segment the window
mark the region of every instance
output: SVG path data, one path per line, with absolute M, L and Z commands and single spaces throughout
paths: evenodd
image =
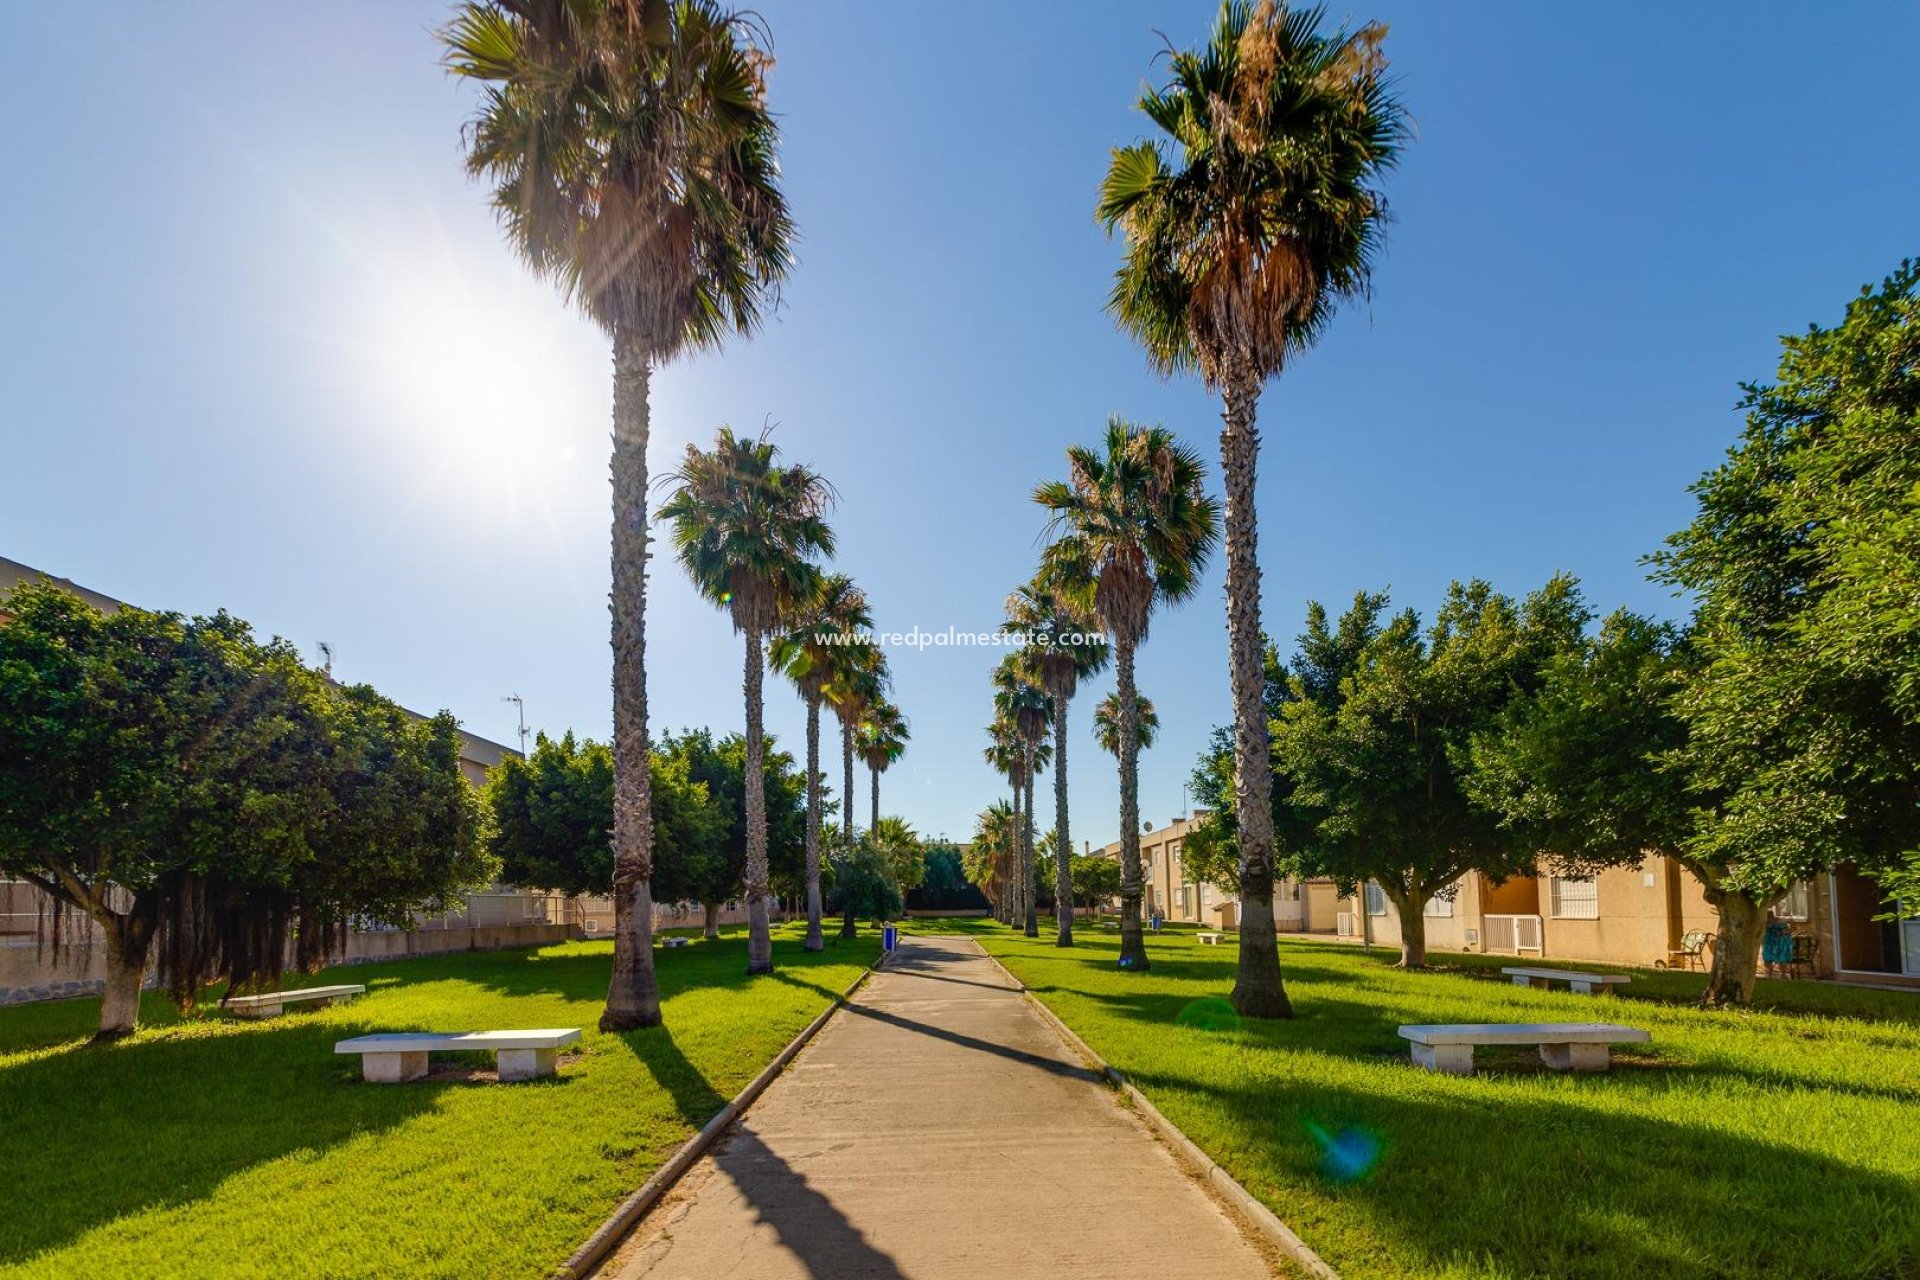
M 1385 916 L 1387 912 L 1387 902 L 1383 889 L 1378 884 L 1370 882 L 1365 885 L 1364 890 L 1365 909 L 1369 916 Z
M 1597 884 L 1591 876 L 1575 877 L 1554 875 L 1549 877 L 1550 893 L 1550 912 L 1553 917 L 1565 919 L 1595 919 L 1599 917 L 1597 893 Z
M 1184 915 L 1187 908 L 1187 897 L 1188 891 L 1185 886 L 1180 886 L 1175 893 L 1175 900 L 1178 911 Z
M 1805 922 L 1810 919 L 1810 897 L 1811 883 L 1805 879 L 1794 883 L 1783 897 L 1772 909 L 1773 917 L 1782 921 Z
M 1451 918 L 1454 914 L 1454 899 L 1452 890 L 1447 890 L 1428 899 L 1424 907 L 1423 914 L 1428 917 L 1439 918 Z

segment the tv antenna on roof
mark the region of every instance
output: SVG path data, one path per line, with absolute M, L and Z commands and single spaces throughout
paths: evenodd
M 331 678 L 334 656 L 334 651 L 331 642 L 322 640 L 317 642 L 317 647 L 322 659 L 323 673 Z

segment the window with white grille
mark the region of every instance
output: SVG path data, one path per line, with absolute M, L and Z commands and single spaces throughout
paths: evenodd
M 1437 895 L 1428 899 L 1424 906 L 1423 913 L 1426 917 L 1443 918 L 1451 918 L 1454 914 L 1454 898 L 1450 895 Z
M 1550 913 L 1554 918 L 1573 919 L 1597 919 L 1599 915 L 1596 881 L 1591 877 L 1551 876 L 1550 881 Z
M 1794 883 L 1783 898 L 1772 908 L 1772 914 L 1776 919 L 1795 922 L 1806 922 L 1810 917 L 1810 881 L 1802 880 Z
M 1383 916 L 1387 914 L 1387 900 L 1383 890 L 1378 884 L 1369 882 L 1365 887 L 1364 895 L 1367 914 L 1371 916 Z

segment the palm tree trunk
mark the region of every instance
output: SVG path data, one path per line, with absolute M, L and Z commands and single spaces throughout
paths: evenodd
M 805 841 L 805 868 L 807 928 L 805 950 L 820 951 L 824 949 L 822 922 L 821 855 L 820 847 L 822 792 L 819 752 L 820 724 L 820 697 L 816 695 L 806 698 L 807 716 L 807 806 Z
M 1119 708 L 1121 863 L 1121 941 L 1118 965 L 1123 970 L 1145 972 L 1150 968 L 1145 948 L 1141 915 L 1143 888 L 1137 791 L 1137 772 L 1139 732 L 1133 637 L 1115 635 L 1114 648 Z
M 1021 866 L 1024 899 L 1023 932 L 1026 937 L 1037 937 L 1037 879 L 1035 865 L 1036 858 L 1034 832 L 1035 792 L 1034 745 L 1029 742 L 1024 746 L 1027 765 L 1025 778 L 1026 798 L 1026 819 L 1022 827 Z
M 758 632 L 750 631 L 746 634 L 744 679 L 746 712 L 746 752 L 745 777 L 746 843 L 744 879 L 749 921 L 748 970 L 749 974 L 771 973 L 773 966 L 767 906 L 768 884 L 767 826 L 765 804 L 762 638 Z
M 614 860 L 615 945 L 608 999 L 598 1025 L 603 1032 L 619 1032 L 660 1024 L 661 1014 L 652 947 L 651 855 L 653 839 L 645 671 L 644 603 L 648 536 L 646 503 L 650 365 L 644 348 L 636 336 L 622 329 L 614 337 L 613 452 L 611 466 L 613 513 L 611 541 L 614 758 L 614 796 L 612 841 Z
M 1273 906 L 1275 837 L 1272 811 L 1269 731 L 1265 715 L 1260 591 L 1255 503 L 1259 439 L 1256 418 L 1258 379 L 1238 369 L 1227 380 L 1221 444 L 1226 505 L 1225 520 L 1227 616 L 1235 726 L 1235 797 L 1239 859 L 1240 920 L 1238 965 L 1230 1002 L 1243 1017 L 1282 1018 L 1293 1016 L 1281 975 Z
M 880 817 L 880 778 L 881 770 L 876 766 L 870 766 L 871 780 L 871 814 L 869 832 L 876 831 Z
M 853 821 L 854 763 L 853 723 L 843 718 L 842 725 L 843 780 L 842 806 L 843 837 L 851 845 L 854 829 Z
M 1055 835 L 1056 869 L 1055 881 L 1057 946 L 1070 948 L 1073 944 L 1073 901 L 1071 889 L 1071 848 L 1068 817 L 1067 747 L 1067 698 L 1061 690 L 1055 689 L 1054 745 Z

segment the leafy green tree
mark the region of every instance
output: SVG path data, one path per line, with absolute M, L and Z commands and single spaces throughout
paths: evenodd
M 1470 795 L 1473 739 L 1489 730 L 1512 702 L 1540 686 L 1543 668 L 1556 656 L 1578 645 L 1589 616 L 1571 578 L 1557 577 L 1519 604 L 1479 582 L 1454 583 L 1426 632 L 1410 609 L 1381 622 L 1385 597 L 1361 595 L 1339 631 L 1357 644 L 1345 650 L 1317 610 L 1309 619 L 1308 642 L 1316 653 L 1333 654 L 1347 669 L 1324 672 L 1304 653 L 1294 699 L 1284 708 L 1275 743 L 1279 767 L 1291 783 L 1293 801 L 1309 813 L 1312 832 L 1299 854 L 1303 874 L 1330 876 L 1347 889 L 1374 881 L 1398 909 L 1402 939 L 1401 967 L 1425 965 L 1424 907 L 1471 870 L 1498 880 L 1531 869 L 1536 851 L 1530 838 Z
M 871 787 L 871 827 L 877 828 L 880 821 L 879 785 L 881 775 L 902 757 L 911 735 L 908 722 L 898 707 L 888 701 L 882 701 L 869 707 L 856 732 L 856 751 L 870 771 Z
M 1100 905 L 1118 894 L 1121 878 L 1120 864 L 1115 860 L 1089 855 L 1073 855 L 1070 864 L 1074 898 L 1097 912 Z
M 486 879 L 492 867 L 477 846 L 478 804 L 459 772 L 457 729 L 450 715 L 419 721 L 365 687 L 334 689 L 283 642 L 259 643 L 244 623 L 226 614 L 194 619 L 127 608 L 106 617 L 59 587 L 32 583 L 8 594 L 0 637 L 0 724 L 9 748 L 0 754 L 0 871 L 33 882 L 63 910 L 84 912 L 101 930 L 108 959 L 99 1038 L 128 1035 L 137 1025 L 140 988 L 151 962 L 184 1006 L 207 978 L 224 977 L 234 986 L 278 983 L 293 941 L 297 964 L 316 964 L 333 949 L 354 914 L 398 921 L 412 909 Z
M 685 857 L 660 865 L 659 882 L 662 900 L 689 900 L 703 904 L 706 936 L 717 936 L 719 915 L 726 902 L 745 892 L 749 819 L 747 800 L 747 743 L 741 735 L 729 734 L 716 740 L 707 729 L 690 729 L 663 736 L 656 753 L 675 766 L 683 766 L 690 785 L 704 787 L 720 823 L 718 839 L 689 847 Z M 767 737 L 760 754 L 769 877 L 801 883 L 805 875 L 806 782 L 790 753 L 778 749 L 773 738 Z
M 765 797 L 762 788 L 764 643 L 778 632 L 782 620 L 802 610 L 821 590 L 821 574 L 813 558 L 832 556 L 835 540 L 823 517 L 833 494 L 825 479 L 804 464 L 778 465 L 778 449 L 763 435 L 755 440 L 739 436 L 723 425 L 710 452 L 688 444 L 681 466 L 671 478 L 676 487 L 659 514 L 671 523 L 675 555 L 702 596 L 727 611 L 735 629 L 745 637 L 746 847 L 745 888 L 749 917 L 749 973 L 771 972 L 773 964 L 767 905 L 770 888 Z
M 1273 920 L 1274 844 L 1268 789 L 1258 783 L 1269 761 L 1268 723 L 1261 706 L 1260 576 L 1256 551 L 1257 404 L 1264 383 L 1315 344 L 1340 302 L 1367 294 L 1387 217 L 1379 179 L 1395 162 L 1409 129 L 1386 73 L 1383 24 L 1324 33 L 1322 9 L 1227 0 L 1205 45 L 1170 55 L 1166 85 L 1145 91 L 1138 105 L 1162 137 L 1115 149 L 1099 194 L 1097 217 L 1127 243 L 1107 307 L 1161 371 L 1195 368 L 1224 401 L 1221 453 L 1226 502 L 1226 596 L 1238 776 L 1249 783 L 1236 794 L 1243 913 L 1233 1005 L 1243 1016 L 1288 1017 Z
M 1006 606 L 1007 620 L 1003 630 L 1027 637 L 1027 661 L 1037 675 L 1037 682 L 1052 702 L 1055 822 L 1052 838 L 1056 849 L 1070 849 L 1068 786 L 1068 709 L 1081 681 L 1105 670 L 1111 650 L 1097 632 L 1089 601 L 1077 598 L 1042 572 L 1009 596 Z M 1054 858 L 1052 877 L 1055 901 L 1072 901 L 1068 864 Z M 1056 946 L 1073 946 L 1073 912 L 1056 912 Z
M 863 837 L 848 846 L 837 835 L 828 843 L 828 856 L 834 873 L 830 902 L 843 918 L 841 937 L 857 937 L 857 919 L 863 917 L 875 922 L 896 918 L 904 909 L 902 893 L 886 854 L 869 839 Z
M 964 853 L 961 848 L 943 840 L 934 840 L 925 845 L 923 872 L 918 886 L 906 892 L 906 907 L 937 911 L 970 910 L 991 906 L 987 898 L 968 880 Z
M 655 366 L 687 351 L 717 347 L 728 333 L 752 334 L 791 265 L 792 224 L 779 182 L 777 126 L 765 100 L 764 74 L 771 57 L 756 44 L 757 20 L 703 0 L 635 5 L 629 0 L 570 0 L 564 4 L 466 0 L 440 33 L 449 70 L 482 86 L 482 102 L 466 133 L 468 173 L 491 184 L 493 205 L 512 246 L 532 271 L 553 281 L 610 336 L 614 357 L 612 488 L 612 625 L 616 810 L 615 957 L 603 1032 L 657 1025 L 661 1016 L 652 955 L 652 875 L 644 630 L 650 377 Z
M 500 864 L 504 882 L 576 895 L 609 895 L 613 882 L 613 853 L 610 839 L 613 799 L 613 752 L 607 744 L 577 739 L 569 732 L 556 740 L 540 733 L 529 758 L 507 757 L 490 772 L 482 794 L 489 817 L 489 845 Z M 691 779 L 689 753 L 661 754 L 650 754 L 656 887 L 689 878 L 683 868 L 706 865 L 723 857 L 721 843 L 730 821 L 709 794 L 705 783 Z
M 1090 599 L 1095 617 L 1112 642 L 1117 680 L 1122 887 L 1120 968 L 1144 972 L 1148 966 L 1141 924 L 1142 875 L 1139 848 L 1138 777 L 1139 719 L 1134 663 L 1156 604 L 1178 604 L 1190 597 L 1218 538 L 1218 507 L 1203 490 L 1201 460 L 1163 428 L 1137 426 L 1115 417 L 1100 448 L 1069 448 L 1070 482 L 1051 482 L 1036 488 L 1034 500 L 1051 512 L 1050 531 L 1058 535 L 1045 552 L 1045 572 L 1065 590 Z
M 1695 784 L 1699 823 L 1686 842 L 1686 857 L 1720 918 L 1707 1003 L 1744 1003 L 1750 996 L 1768 908 L 1796 881 L 1842 861 L 1893 884 L 1915 884 L 1920 848 L 1920 663 L 1914 642 L 1920 592 L 1920 262 L 1911 261 L 1851 302 L 1840 325 L 1787 337 L 1774 384 L 1746 387 L 1744 431 L 1724 462 L 1694 485 L 1699 514 L 1655 559 L 1656 576 L 1695 598 L 1694 669 L 1677 696 L 1687 738 L 1673 758 Z
M 866 596 L 845 574 L 824 575 L 815 596 L 790 619 L 786 632 L 775 638 L 769 650 L 772 663 L 795 683 L 806 709 L 808 804 L 806 860 L 804 890 L 808 925 L 805 950 L 818 951 L 824 949 L 820 835 L 824 803 L 819 744 L 820 710 L 836 668 L 836 659 L 841 647 L 834 638 L 870 633 L 873 623 Z

